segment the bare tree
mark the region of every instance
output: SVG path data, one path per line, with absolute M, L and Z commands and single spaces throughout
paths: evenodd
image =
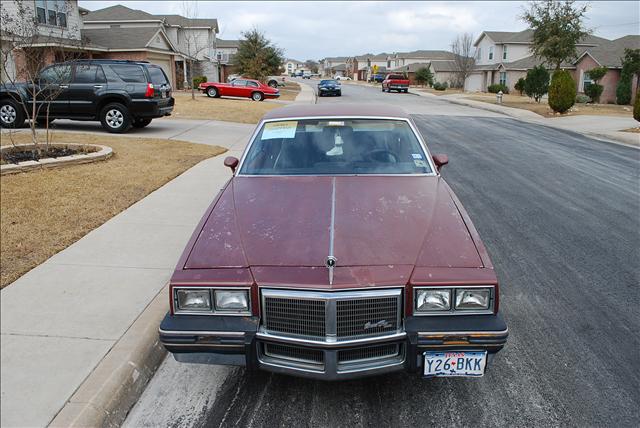
M 76 27 L 67 30 L 66 16 L 71 6 L 68 0 L 63 3 L 55 3 L 59 7 L 50 12 L 50 16 L 43 16 L 48 23 L 64 20 L 64 24 L 56 27 L 42 26 L 32 8 L 24 0 L 15 0 L 15 7 L 13 11 L 4 7 L 0 13 L 2 52 L 0 59 L 0 74 L 3 86 L 9 90 L 11 105 L 5 107 L 4 114 L 12 114 L 17 118 L 23 115 L 30 127 L 30 133 L 35 152 L 40 150 L 36 125 L 42 125 L 46 127 L 45 137 L 46 151 L 52 137 L 49 126 L 50 122 L 49 115 L 51 105 L 62 93 L 71 80 L 71 65 L 42 69 L 51 62 L 72 60 L 84 55 L 81 40 L 66 39 L 66 33 L 76 31 Z M 26 96 L 19 95 L 19 89 L 23 90 Z M 11 132 L 8 137 L 13 141 Z
M 474 68 L 475 61 L 472 55 L 473 41 L 473 35 L 469 33 L 464 33 L 457 36 L 455 40 L 451 44 L 451 50 L 454 55 L 454 59 L 456 67 L 457 81 L 456 87 L 464 87 L 464 82 Z
M 195 93 L 196 89 L 193 83 L 194 71 L 201 72 L 198 56 L 213 44 L 213 41 L 208 39 L 205 41 L 198 37 L 198 30 L 192 30 L 185 26 L 182 28 L 184 45 L 187 65 L 187 74 L 188 84 L 191 89 L 192 99 L 195 99 Z M 182 6 L 182 16 L 189 19 L 197 19 L 199 16 L 198 5 L 196 1 L 183 1 Z

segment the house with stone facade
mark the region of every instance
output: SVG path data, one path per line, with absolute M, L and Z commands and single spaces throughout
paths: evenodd
M 489 85 L 499 83 L 505 84 L 510 90 L 514 90 L 514 86 L 520 77 L 526 77 L 527 71 L 542 63 L 541 59 L 535 57 L 531 51 L 532 39 L 532 30 L 526 30 L 519 32 L 509 32 L 487 31 L 483 32 L 474 43 L 476 63 L 473 72 L 467 77 L 464 87 L 466 91 L 486 91 Z M 598 66 L 604 66 L 610 69 L 600 83 L 605 88 L 600 100 L 603 103 L 615 103 L 615 90 L 620 77 L 622 65 L 621 59 L 624 55 L 625 48 L 634 49 L 640 49 L 640 36 L 631 35 L 612 40 L 593 35 L 589 35 L 577 44 L 578 55 L 575 60 L 562 64 L 561 68 L 571 72 L 576 83 L 578 93 L 583 93 L 584 89 L 591 81 L 588 75 L 588 70 Z M 633 79 L 634 83 L 632 93 L 636 94 L 636 83 L 637 79 Z
M 321 75 L 327 77 L 334 77 L 336 74 L 345 76 L 347 73 L 346 66 L 348 57 L 327 57 L 319 60 L 319 70 Z

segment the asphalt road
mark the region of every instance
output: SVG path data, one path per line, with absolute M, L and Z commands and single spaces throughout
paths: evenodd
M 573 134 L 431 99 L 404 94 L 385 94 L 371 88 L 345 85 L 343 98 L 320 98 L 320 102 L 395 102 L 418 114 L 415 118 L 432 151 L 448 153 L 450 160 L 443 173 L 467 209 L 490 252 L 501 283 L 501 308 L 510 328 L 509 342 L 482 379 L 423 379 L 412 375 L 398 374 L 341 383 L 326 383 L 264 373 L 248 374 L 243 370 L 214 366 L 180 365 L 168 357 L 127 419 L 127 426 L 437 426 L 640 426 L 640 272 L 640 150 L 604 143 Z

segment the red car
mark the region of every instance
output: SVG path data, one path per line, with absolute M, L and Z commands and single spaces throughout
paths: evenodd
M 397 75 L 391 74 L 386 77 L 382 83 L 382 91 L 392 92 L 390 90 L 395 90 L 401 92 L 407 93 L 409 88 L 410 81 L 402 75 Z
M 210 97 L 217 98 L 223 96 L 243 97 L 250 98 L 255 101 L 262 101 L 266 98 L 278 98 L 280 94 L 278 89 L 269 86 L 257 80 L 238 78 L 229 83 L 211 82 L 207 82 L 199 84 L 199 89 Z
M 160 340 L 177 361 L 235 365 L 318 379 L 346 379 L 404 370 L 426 377 L 445 376 L 481 377 L 497 352 L 506 344 L 508 329 L 499 312 L 499 285 L 489 256 L 465 209 L 439 172 L 448 161 L 447 155 L 431 155 L 412 118 L 402 110 L 390 106 L 328 104 L 283 107 L 265 115 L 240 160 L 230 156 L 224 161 L 233 174 L 209 207 L 185 248 L 170 282 L 170 310 L 159 327 Z

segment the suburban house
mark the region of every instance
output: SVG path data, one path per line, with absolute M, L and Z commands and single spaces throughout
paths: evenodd
M 285 74 L 290 75 L 295 73 L 300 70 L 305 71 L 306 69 L 303 62 L 293 59 L 285 59 L 285 60 L 282 66 Z
M 348 76 L 355 80 L 359 80 L 366 81 L 372 74 L 379 73 L 386 73 L 390 64 L 388 60 L 390 54 L 384 53 L 378 54 L 366 54 L 348 58 L 345 64 L 346 66 L 346 72 Z
M 333 77 L 337 74 L 342 76 L 346 75 L 346 67 L 347 57 L 327 57 L 319 61 L 319 70 L 322 76 L 326 76 Z
M 396 53 L 388 59 L 391 66 L 391 72 L 401 72 L 407 75 L 412 84 L 415 82 L 415 71 L 421 68 L 428 68 L 434 76 L 434 82 L 445 83 L 449 86 L 455 86 L 459 83 L 458 72 L 458 68 L 455 54 L 449 51 L 437 50 L 419 50 L 415 51 Z
M 82 35 L 87 41 L 106 48 L 106 52 L 97 52 L 92 55 L 93 58 L 111 58 L 149 61 L 162 67 L 169 78 L 173 86 L 179 89 L 188 85 L 189 68 L 193 64 L 192 76 L 205 74 L 211 80 L 217 81 L 220 77 L 215 54 L 216 35 L 218 32 L 218 24 L 216 19 L 191 19 L 176 15 L 153 15 L 143 11 L 131 9 L 121 5 L 116 5 L 110 7 L 85 13 L 82 17 L 83 30 Z
M 25 38 L 17 37 L 10 32 L 26 18 L 33 17 L 34 27 L 37 36 L 30 41 L 29 48 L 36 50 L 46 64 L 62 61 L 68 58 L 90 57 L 90 49 L 103 49 L 83 42 L 81 33 L 82 25 L 77 0 L 69 0 L 62 2 L 51 0 L 38 0 L 36 1 L 26 1 L 22 3 L 26 17 L 21 15 L 18 8 L 18 3 L 14 1 L 2 1 L 2 17 L 0 37 L 0 46 L 3 66 L 0 81 L 14 80 L 24 78 L 24 55 L 20 50 L 12 51 L 14 44 L 25 40 Z M 30 30 L 26 27 L 22 26 L 24 32 Z
M 215 57 L 219 67 L 219 81 L 225 82 L 231 74 L 235 74 L 234 64 L 233 63 L 234 57 L 237 52 L 240 45 L 240 40 L 225 40 L 217 38 L 215 50 L 216 54 Z
M 486 31 L 481 34 L 474 44 L 476 51 L 475 55 L 476 63 L 473 71 L 467 78 L 464 86 L 466 91 L 486 91 L 489 85 L 499 83 L 505 84 L 512 91 L 518 79 L 526 76 L 527 71 L 540 64 L 541 60 L 534 57 L 530 49 L 531 45 L 532 30 L 525 30 L 520 32 L 502 32 Z M 640 36 L 632 35 L 611 40 L 591 35 L 582 40 L 577 46 L 578 54 L 577 60 L 562 64 L 561 67 L 571 72 L 576 83 L 578 92 L 583 92 L 585 83 L 590 82 L 587 71 L 596 66 L 605 66 L 610 69 L 606 76 L 600 82 L 605 88 L 600 100 L 603 104 L 615 102 L 615 89 L 620 78 L 621 62 L 625 48 L 640 48 Z M 636 92 L 635 80 L 632 94 Z

